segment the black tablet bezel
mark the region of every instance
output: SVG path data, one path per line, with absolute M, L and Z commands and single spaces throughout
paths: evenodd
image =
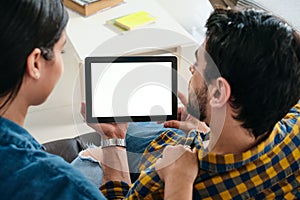
M 86 119 L 87 123 L 100 123 L 121 122 L 131 122 L 154 121 L 161 121 L 177 119 L 178 100 L 177 97 L 177 56 L 121 56 L 119 57 L 85 57 L 85 85 L 86 107 Z M 92 100 L 91 65 L 93 63 L 124 63 L 129 62 L 171 62 L 172 64 L 172 107 L 172 115 L 164 115 L 142 116 L 129 116 L 107 117 L 92 117 Z

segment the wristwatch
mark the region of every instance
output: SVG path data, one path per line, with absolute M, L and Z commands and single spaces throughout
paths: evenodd
M 101 140 L 101 147 L 103 148 L 107 147 L 116 146 L 125 147 L 126 149 L 126 144 L 125 139 L 117 138 L 112 138 L 108 139 L 105 139 Z

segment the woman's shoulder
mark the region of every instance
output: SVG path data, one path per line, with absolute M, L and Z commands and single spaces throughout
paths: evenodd
M 26 149 L 14 149 L 7 152 L 7 162 L 2 162 L 5 166 L 3 170 L 0 172 L 2 179 L 5 184 L 0 184 L 0 190 L 5 191 L 7 197 L 12 196 L 18 187 L 18 195 L 28 197 L 32 199 L 41 199 L 39 198 L 48 199 L 105 199 L 96 186 L 92 183 L 81 173 L 60 157 L 46 152 L 42 150 Z M 18 155 L 13 159 L 13 154 Z M 18 156 L 19 154 L 23 156 Z

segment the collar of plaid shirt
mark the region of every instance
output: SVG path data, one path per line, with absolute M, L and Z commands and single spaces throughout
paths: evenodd
M 282 120 L 277 123 L 269 137 L 258 145 L 247 151 L 240 154 L 233 154 L 217 155 L 212 153 L 206 152 L 203 146 L 204 135 L 196 131 L 190 133 L 188 137 L 184 137 L 170 130 L 165 132 L 153 141 L 145 151 L 140 164 L 141 175 L 128 192 L 126 197 L 129 199 L 163 199 L 163 184 L 154 169 L 154 164 L 161 155 L 165 146 L 170 145 L 182 144 L 193 145 L 198 149 L 199 171 L 198 177 L 195 182 L 193 195 L 194 199 L 210 199 L 221 198 L 225 199 L 272 198 L 300 198 L 300 175 L 299 171 L 300 159 L 300 136 L 299 132 L 300 114 L 300 100 Z M 120 185 L 115 181 L 111 189 L 115 191 Z M 123 190 L 123 194 L 127 193 Z

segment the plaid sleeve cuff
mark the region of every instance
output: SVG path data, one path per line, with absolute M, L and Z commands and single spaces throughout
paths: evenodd
M 104 196 L 108 199 L 123 199 L 127 194 L 129 190 L 130 186 L 126 183 L 122 181 L 108 181 L 100 187 L 100 189 Z

